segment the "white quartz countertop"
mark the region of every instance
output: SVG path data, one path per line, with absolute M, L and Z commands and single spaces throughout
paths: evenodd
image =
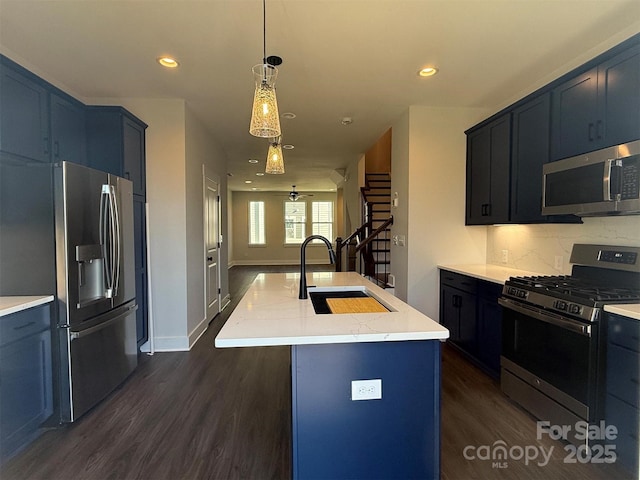
M 440 269 L 462 274 L 483 280 L 504 285 L 505 281 L 514 276 L 527 276 L 546 275 L 541 273 L 515 269 L 498 265 L 486 264 L 461 264 L 457 265 L 437 265 Z
M 619 315 L 637 320 L 640 320 L 640 304 L 617 304 L 613 305 L 605 305 L 604 308 L 605 311 Z
M 53 295 L 48 295 L 44 296 L 4 296 L 0 297 L 0 317 L 19 312 L 26 309 L 42 305 L 53 301 L 54 299 Z
M 392 311 L 383 313 L 333 314 L 316 314 L 310 299 L 298 300 L 299 273 L 271 273 L 258 275 L 215 339 L 215 347 L 238 347 L 372 342 L 418 340 L 443 340 L 449 337 L 448 330 L 435 321 L 403 302 L 355 272 L 314 272 L 307 274 L 307 284 L 318 289 L 353 287 L 367 288 L 368 293 Z

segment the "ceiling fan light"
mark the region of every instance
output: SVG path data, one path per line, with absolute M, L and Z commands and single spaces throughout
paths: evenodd
M 273 142 L 269 144 L 266 164 L 265 173 L 270 174 L 283 174 L 285 173 L 282 148 L 280 142 Z
M 266 64 L 253 66 L 253 72 L 256 83 L 250 126 L 249 131 L 251 135 L 262 138 L 272 138 L 281 135 L 281 131 L 275 87 L 275 80 L 277 76 L 277 70 L 274 66 Z

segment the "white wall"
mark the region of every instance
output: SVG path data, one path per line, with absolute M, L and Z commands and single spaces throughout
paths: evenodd
M 250 192 L 234 191 L 232 203 L 233 227 L 233 252 L 232 265 L 298 265 L 300 261 L 300 245 L 285 245 L 283 217 L 284 202 L 288 200 L 285 192 Z M 266 246 L 248 246 L 248 205 L 248 201 L 265 201 L 265 222 Z M 328 252 L 324 244 L 310 244 L 306 252 L 306 259 L 308 263 L 329 264 Z M 311 201 L 333 201 L 335 206 L 337 196 L 336 192 L 313 192 L 313 197 L 309 197 L 299 200 L 299 202 L 306 201 L 308 224 L 311 216 Z M 334 234 L 330 240 L 334 245 L 336 235 Z M 307 235 L 311 235 L 310 226 L 307 230 Z
M 122 105 L 147 124 L 146 137 L 146 165 L 147 199 L 149 206 L 149 230 L 148 247 L 150 251 L 150 271 L 152 302 L 149 311 L 154 324 L 153 328 L 156 351 L 189 350 L 187 323 L 188 300 L 187 291 L 187 248 L 186 223 L 187 217 L 185 197 L 187 189 L 185 155 L 185 101 L 178 99 L 113 99 L 108 102 L 104 99 L 96 99 L 93 103 Z
M 406 243 L 404 247 L 392 245 L 392 272 L 396 277 L 395 295 L 432 318 L 437 319 L 439 308 L 439 277 L 437 265 L 443 263 L 484 263 L 486 258 L 486 227 L 468 227 L 464 226 L 465 204 L 466 138 L 463 132 L 488 114 L 485 109 L 444 108 L 413 106 L 393 126 L 392 155 L 392 192 L 398 192 L 399 207 L 392 210 L 394 216 L 393 235 L 406 235 Z
M 223 195 L 223 216 L 221 220 L 224 235 L 226 224 L 226 157 L 204 126 L 188 109 L 182 99 L 119 99 L 91 99 L 87 103 L 98 104 L 121 105 L 148 124 L 146 135 L 146 165 L 147 199 L 149 206 L 149 236 L 151 292 L 150 318 L 153 322 L 154 347 L 158 351 L 189 350 L 206 328 L 208 319 L 204 319 L 204 280 L 202 180 L 202 164 L 205 164 L 211 176 L 219 178 Z M 223 243 L 221 267 L 223 296 L 228 294 L 227 247 Z M 145 344 L 142 350 L 148 350 L 150 344 Z
M 189 345 L 193 345 L 197 339 L 206 329 L 211 318 L 206 318 L 205 267 L 204 234 L 203 165 L 207 176 L 218 183 L 222 214 L 219 220 L 223 239 L 227 237 L 226 220 L 227 201 L 226 188 L 226 155 L 213 139 L 212 135 L 205 128 L 203 124 L 187 107 L 185 121 L 186 119 L 186 219 L 187 303 L 187 332 L 189 339 Z M 221 279 L 220 284 L 223 299 L 228 293 L 227 248 L 220 248 L 221 257 L 219 266 Z

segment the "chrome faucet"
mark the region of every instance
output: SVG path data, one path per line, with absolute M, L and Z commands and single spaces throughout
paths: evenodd
M 329 240 L 321 235 L 311 235 L 305 239 L 301 246 L 300 276 L 299 293 L 299 299 L 307 299 L 308 297 L 307 293 L 306 274 L 306 267 L 305 252 L 307 244 L 314 239 L 322 240 L 326 245 L 328 249 L 330 262 L 333 265 L 336 261 L 336 255 Z

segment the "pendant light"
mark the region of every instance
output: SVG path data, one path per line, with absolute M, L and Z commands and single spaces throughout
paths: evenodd
M 266 57 L 266 0 L 263 0 L 263 64 L 255 65 L 252 70 L 256 84 L 253 103 L 252 113 L 249 131 L 251 135 L 263 138 L 273 138 L 281 135 L 281 130 L 276 96 L 275 85 L 278 71 L 275 65 L 279 65 L 283 61 L 278 57 Z
M 268 151 L 266 164 L 265 173 L 270 174 L 285 174 L 284 166 L 281 139 L 280 137 L 276 137 L 270 142 Z

